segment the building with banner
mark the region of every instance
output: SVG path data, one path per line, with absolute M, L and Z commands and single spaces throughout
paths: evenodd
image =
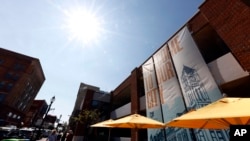
M 110 103 L 110 114 L 109 118 L 116 119 L 132 114 L 137 113 L 165 123 L 191 110 L 205 106 L 221 98 L 226 95 L 230 97 L 250 97 L 250 78 L 249 74 L 250 70 L 250 17 L 250 5 L 248 1 L 244 0 L 207 0 L 199 7 L 199 11 L 171 37 L 150 56 L 139 66 L 132 70 L 130 75 L 118 86 L 111 92 Z M 117 128 L 110 131 L 111 140 L 121 141 L 136 140 L 161 141 L 212 141 L 216 140 L 225 141 L 229 141 L 229 130 L 211 130 L 191 129 L 177 128 L 155 129 L 142 129 L 138 130 L 134 129 Z M 99 88 L 84 84 L 79 90 L 73 114 L 85 106 L 91 106 L 91 104 L 86 104 L 82 105 L 83 101 L 93 101 L 93 93 L 98 92 Z M 92 96 L 87 96 L 87 93 L 92 93 Z M 75 133 L 81 140 L 80 134 Z
M 199 7 L 199 11 L 186 23 L 154 53 L 138 67 L 134 69 L 128 77 L 116 88 L 111 92 L 111 111 L 110 118 L 115 119 L 129 115 L 134 113 L 138 113 L 162 122 L 167 122 L 193 109 L 200 108 L 221 98 L 225 95 L 232 97 L 250 97 L 250 78 L 249 74 L 250 70 L 250 36 L 248 36 L 250 32 L 250 9 L 248 1 L 240 0 L 233 0 L 229 1 L 223 0 L 219 1 L 213 0 L 207 0 Z M 144 129 L 140 130 L 128 129 L 117 129 L 111 133 L 111 137 L 115 140 L 137 140 L 160 141 L 210 141 L 214 140 L 229 141 L 229 135 L 228 130 L 209 130 L 169 128 L 164 129 Z

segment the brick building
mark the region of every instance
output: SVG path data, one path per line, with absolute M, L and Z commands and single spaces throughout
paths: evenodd
M 249 96 L 247 92 L 249 92 L 249 82 L 250 80 L 248 75 L 250 71 L 250 35 L 249 37 L 250 30 L 250 26 L 249 28 L 250 21 L 248 17 L 250 16 L 250 11 L 249 2 L 244 0 L 232 0 L 228 1 L 224 0 L 219 1 L 213 0 L 207 0 L 200 6 L 200 10 L 187 24 L 202 54 L 207 63 L 209 63 L 218 58 L 222 55 L 230 52 L 235 58 L 242 68 L 246 73 L 237 77 L 231 79 L 226 82 L 218 82 L 223 92 L 227 93 L 230 96 L 244 96 Z M 227 66 L 232 68 L 234 66 Z
M 229 0 L 231 1 L 223 0 L 219 1 L 215 0 L 207 0 L 199 7 L 199 11 L 186 23 L 179 29 L 181 30 L 186 26 L 199 50 L 199 51 L 215 81 L 221 93 L 231 97 L 250 97 L 250 79 L 249 75 L 250 69 L 250 18 L 250 11 L 249 2 L 245 0 Z M 111 118 L 114 119 L 120 118 L 134 113 L 138 113 L 146 116 L 147 110 L 145 91 L 142 67 L 162 49 L 167 46 L 170 46 L 169 43 L 180 31 L 178 31 L 168 40 L 140 66 L 132 71 L 130 76 L 111 92 Z M 136 131 L 133 129 L 122 129 L 116 128 L 116 130 L 112 130 L 111 135 L 111 139 L 123 141 L 128 140 L 134 141 L 138 138 L 137 140 L 147 140 L 147 135 L 148 133 L 146 129 Z M 211 134 L 211 138 L 219 140 L 228 140 L 228 137 L 221 138 L 227 133 L 223 132 L 217 134 L 212 132 L 203 134 Z M 165 131 L 174 138 L 183 138 L 176 135 L 173 135 L 172 131 Z M 186 67 L 186 73 L 191 73 L 192 69 Z M 201 136 L 197 135 L 196 138 L 203 138 L 204 135 Z M 156 138 L 160 138 L 161 133 L 157 135 Z M 157 84 L 156 89 L 158 89 L 161 87 Z M 162 77 L 166 77 L 167 74 L 163 74 Z M 162 108 L 162 112 L 167 109 Z M 203 139 L 206 140 L 210 138 Z
M 21 122 L 24 122 L 25 115 L 28 111 L 32 103 L 45 80 L 45 77 L 39 60 L 22 54 L 17 53 L 1 48 L 0 49 L 0 107 L 1 111 L 0 112 L 0 116 L 1 124 L 9 124 L 20 125 Z
M 48 109 L 48 105 L 46 101 L 44 100 L 33 100 L 32 104 L 26 115 L 25 121 L 24 122 L 24 126 L 27 127 L 39 127 L 44 114 L 45 114 L 47 109 Z
M 148 112 L 150 106 L 159 106 L 160 112 L 172 118 L 180 115 L 193 108 L 201 107 L 206 105 L 221 97 L 225 94 L 230 97 L 250 97 L 250 35 L 250 3 L 246 0 L 207 0 L 199 7 L 199 11 L 170 38 L 144 62 L 140 66 L 135 68 L 125 80 L 111 92 L 110 119 L 117 119 L 131 114 L 138 113 L 150 117 L 156 115 L 158 112 Z M 187 130 L 180 129 L 176 130 L 169 129 L 152 131 L 145 129 L 140 130 L 116 128 L 111 130 L 111 140 L 118 140 L 122 141 L 149 140 L 190 140 L 194 139 L 207 141 L 214 140 L 221 140 L 225 141 L 229 140 L 228 132 L 216 130 L 206 131 L 195 130 L 193 135 Z M 170 61 L 173 61 L 173 54 L 183 49 L 178 45 L 180 32 L 183 33 L 183 30 L 192 36 L 189 42 L 193 42 L 196 49 L 201 58 L 196 58 L 204 62 L 204 66 L 208 71 L 202 74 L 211 76 L 214 89 L 212 92 L 204 84 L 196 65 L 190 67 L 183 65 L 182 75 L 175 73 L 179 71 L 176 64 L 171 66 Z M 178 85 L 181 99 L 179 99 L 180 104 L 174 98 L 176 93 L 171 92 Z M 168 87 L 168 81 L 176 75 L 177 74 L 176 83 L 172 84 L 169 88 L 164 91 L 162 87 Z M 181 104 L 185 109 L 170 115 L 171 109 L 179 108 Z M 153 69 L 148 71 L 153 74 L 153 77 L 148 79 L 143 69 Z M 165 57 L 169 62 L 163 63 L 164 59 L 159 63 L 158 57 Z M 167 118 L 163 116 L 157 119 L 165 123 Z M 154 90 L 148 93 L 147 87 L 154 87 Z M 191 55 L 186 53 L 187 56 L 183 56 L 184 60 Z M 216 93 L 217 95 L 211 97 L 210 93 Z M 157 70 L 159 64 L 164 66 Z M 167 98 L 163 100 L 163 92 Z M 152 64 L 152 68 L 145 68 Z M 192 105 L 186 105 L 189 101 Z M 87 97 L 82 97 L 78 99 L 84 99 Z M 148 100 L 147 96 L 152 98 Z M 156 78 L 155 82 L 151 81 Z M 173 71 L 169 69 L 173 67 Z M 183 95 L 188 92 L 188 95 Z

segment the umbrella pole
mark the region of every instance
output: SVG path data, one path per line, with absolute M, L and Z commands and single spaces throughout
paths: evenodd
M 109 128 L 108 139 L 108 141 L 110 141 L 110 136 L 111 128 Z
M 139 132 L 138 134 L 138 130 L 139 129 L 135 128 L 135 135 L 136 139 L 134 140 L 138 141 L 138 136 Z

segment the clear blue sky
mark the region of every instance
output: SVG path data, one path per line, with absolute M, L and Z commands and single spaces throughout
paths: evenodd
M 49 103 L 51 97 L 55 94 L 56 100 L 52 106 L 55 110 L 49 113 L 58 116 L 62 113 L 62 120 L 67 121 L 73 109 L 79 87 L 81 82 L 100 87 L 100 89 L 108 92 L 116 88 L 123 80 L 127 78 L 132 70 L 136 67 L 140 66 L 150 56 L 167 40 L 178 30 L 198 11 L 198 8 L 205 0 L 1 0 L 0 9 L 0 47 L 4 48 L 36 58 L 40 60 L 46 79 L 36 98 L 37 99 L 44 99 Z M 82 10 L 90 14 L 98 21 L 98 31 L 96 36 L 91 39 L 85 36 L 78 36 L 69 25 L 71 19 L 74 12 Z M 83 32 L 91 28 L 84 28 L 79 30 Z M 83 26 L 86 22 L 79 22 Z M 82 15 L 82 19 L 86 18 Z

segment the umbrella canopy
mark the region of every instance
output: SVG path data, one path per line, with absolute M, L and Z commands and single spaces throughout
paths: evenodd
M 134 114 L 132 115 L 131 115 L 115 120 L 112 122 L 111 123 L 107 123 L 107 125 L 114 127 L 121 128 L 137 128 L 135 129 L 144 128 L 164 128 L 164 124 L 161 122 L 154 120 L 150 118 L 148 118 L 138 114 Z
M 111 123 L 115 120 L 110 119 L 108 120 L 104 120 L 106 121 L 99 122 L 90 126 L 91 127 L 105 127 L 109 128 L 108 139 L 108 141 L 110 140 L 110 134 L 111 130 L 110 129 L 112 126 L 107 125 L 107 123 Z
M 113 127 L 106 124 L 108 123 L 111 123 L 115 120 L 110 119 L 108 120 L 104 120 L 106 121 L 99 122 L 90 126 L 91 127 Z
M 203 107 L 193 111 L 187 113 L 181 116 L 176 118 L 169 122 L 165 124 L 165 126 L 170 127 L 192 128 L 214 129 L 227 129 L 232 125 L 245 125 L 250 124 L 250 98 L 222 98 L 222 99 Z

